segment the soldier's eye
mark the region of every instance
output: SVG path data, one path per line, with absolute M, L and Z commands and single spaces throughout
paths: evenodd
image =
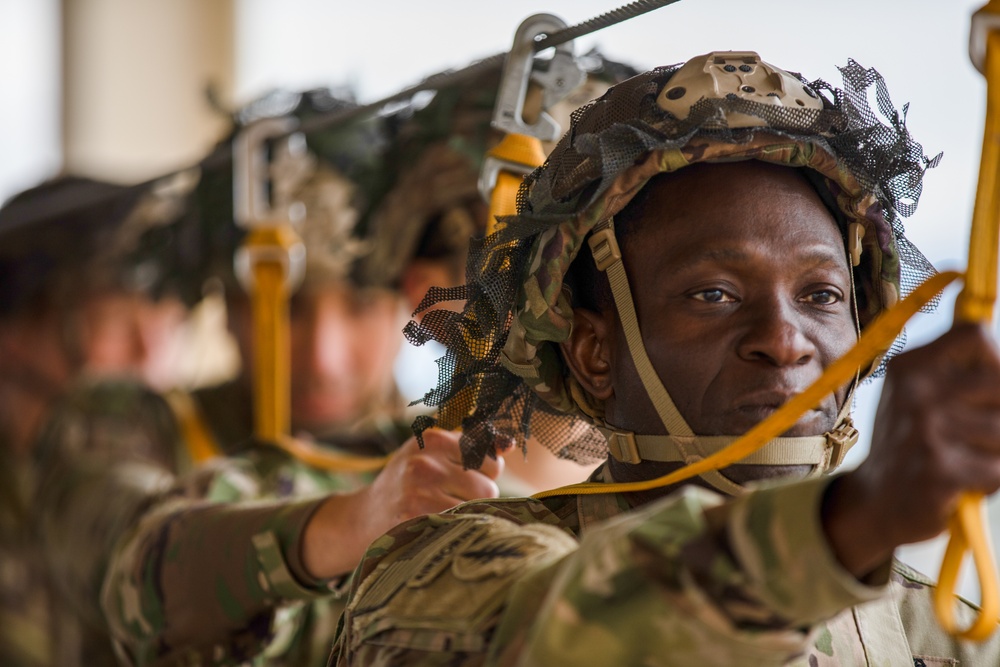
M 840 295 L 831 290 L 819 290 L 809 294 L 806 298 L 806 300 L 812 303 L 820 305 L 831 305 L 839 302 L 841 299 Z
M 723 303 L 734 302 L 735 298 L 720 289 L 708 289 L 692 293 L 691 297 L 697 300 L 709 303 Z

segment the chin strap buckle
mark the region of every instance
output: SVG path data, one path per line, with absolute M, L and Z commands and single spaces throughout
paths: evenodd
M 838 467 L 842 462 L 844 457 L 849 449 L 857 442 L 859 435 L 859 431 L 854 427 L 853 420 L 848 416 L 837 428 L 824 434 L 830 447 L 829 462 L 827 468 L 830 469 Z
M 617 460 L 626 463 L 637 464 L 642 461 L 634 434 L 629 431 L 620 431 L 611 429 L 608 434 L 608 444 L 611 455 Z
M 614 263 L 621 260 L 622 255 L 616 239 L 613 224 L 592 232 L 588 242 L 592 252 L 596 267 L 599 271 L 604 272 Z

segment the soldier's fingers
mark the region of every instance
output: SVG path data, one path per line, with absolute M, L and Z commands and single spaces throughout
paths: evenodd
M 414 498 L 406 505 L 406 509 L 395 519 L 394 524 L 422 514 L 432 514 L 445 511 L 459 504 L 465 500 L 450 495 L 441 489 L 431 489 L 418 498 Z
M 495 458 L 489 456 L 485 457 L 484 461 L 478 470 L 478 472 L 491 479 L 496 479 L 502 472 L 505 465 L 504 456 L 497 454 Z
M 978 450 L 981 455 L 1000 456 L 1000 411 L 984 409 L 978 406 L 969 404 L 961 404 L 953 406 L 948 412 L 947 418 L 938 428 L 942 438 L 956 446 L 968 446 Z
M 1000 372 L 1000 355 L 990 334 L 983 326 L 974 324 L 959 324 L 928 347 L 932 352 L 933 360 L 929 363 L 936 363 L 958 369 L 994 376 Z
M 446 483 L 441 487 L 441 491 L 461 502 L 482 498 L 495 498 L 500 494 L 497 484 L 490 478 L 476 471 L 467 471 L 463 474 L 450 477 Z
M 981 450 L 969 447 L 954 446 L 941 457 L 942 468 L 941 472 L 947 469 L 949 478 L 947 481 L 954 491 L 977 491 L 988 495 L 994 493 L 1000 486 L 1000 457 L 989 455 L 983 455 Z
M 949 406 L 967 405 L 980 409 L 992 409 L 1000 412 L 1000 372 L 994 373 L 976 369 L 957 373 L 952 382 L 938 385 L 937 390 L 945 397 L 944 403 Z
M 453 464 L 461 466 L 462 462 L 460 444 L 460 434 L 456 432 L 451 432 L 438 429 L 432 429 L 425 432 L 423 436 L 424 440 L 424 452 L 431 455 L 439 457 Z

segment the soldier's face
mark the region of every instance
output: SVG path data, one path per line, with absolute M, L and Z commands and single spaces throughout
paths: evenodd
M 652 185 L 651 198 L 634 232 L 626 238 L 623 251 L 647 351 L 662 381 L 695 433 L 706 435 L 737 435 L 745 432 L 815 380 L 827 365 L 845 353 L 856 340 L 851 303 L 849 271 L 842 238 L 834 220 L 812 188 L 796 170 L 753 162 L 695 166 Z M 664 432 L 634 368 L 618 323 L 614 324 L 610 343 L 613 396 L 608 402 L 609 422 L 642 433 Z M 833 427 L 846 387 L 801 418 L 787 435 L 817 435 Z
M 186 310 L 180 302 L 169 297 L 158 301 L 153 301 L 140 294 L 121 292 L 107 292 L 82 300 L 78 308 L 79 342 L 85 367 L 88 371 L 99 374 L 128 374 L 139 375 L 156 389 L 167 389 L 177 385 L 177 379 L 174 372 L 177 356 L 178 333 L 186 315 Z
M 382 399 L 392 386 L 393 363 L 402 340 L 403 313 L 398 296 L 386 290 L 360 290 L 347 285 L 330 283 L 305 289 L 293 296 L 291 314 L 292 375 L 291 379 L 292 419 L 295 428 L 318 434 L 329 428 L 346 425 L 358 418 L 376 401 Z

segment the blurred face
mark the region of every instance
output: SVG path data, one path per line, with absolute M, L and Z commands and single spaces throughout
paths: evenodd
M 403 317 L 399 296 L 386 290 L 358 289 L 346 284 L 327 284 L 308 287 L 293 297 L 291 306 L 292 412 L 293 427 L 314 433 L 349 424 L 360 417 L 375 402 L 384 398 L 392 386 L 393 363 L 402 340 L 401 332 Z
M 807 181 L 793 169 L 752 162 L 695 166 L 656 183 L 636 230 L 627 238 L 623 250 L 644 339 L 651 361 L 680 411 L 696 434 L 735 435 L 744 433 L 818 378 L 827 365 L 845 353 L 856 340 L 850 297 L 850 279 L 843 241 L 835 222 Z M 609 422 L 643 433 L 663 433 L 663 429 L 638 378 L 618 326 L 612 346 L 613 399 L 609 402 Z M 801 418 L 786 435 L 817 435 L 832 427 L 847 390 L 843 388 Z
M 79 346 L 84 368 L 90 373 L 117 375 L 130 374 L 139 376 L 156 389 L 166 389 L 176 385 L 171 369 L 175 358 L 178 334 L 186 316 L 186 309 L 179 301 L 169 298 L 153 301 L 141 295 L 119 292 L 108 292 L 87 298 L 80 304 L 77 317 Z
M 50 404 L 83 372 L 92 377 L 126 375 L 139 378 L 158 388 L 173 386 L 174 376 L 170 369 L 178 331 L 187 313 L 182 304 L 168 298 L 155 303 L 143 296 L 123 291 L 100 291 L 78 296 L 72 302 L 50 305 L 33 312 L 25 312 L 0 322 L 0 425 L 19 447 L 27 447 Z

